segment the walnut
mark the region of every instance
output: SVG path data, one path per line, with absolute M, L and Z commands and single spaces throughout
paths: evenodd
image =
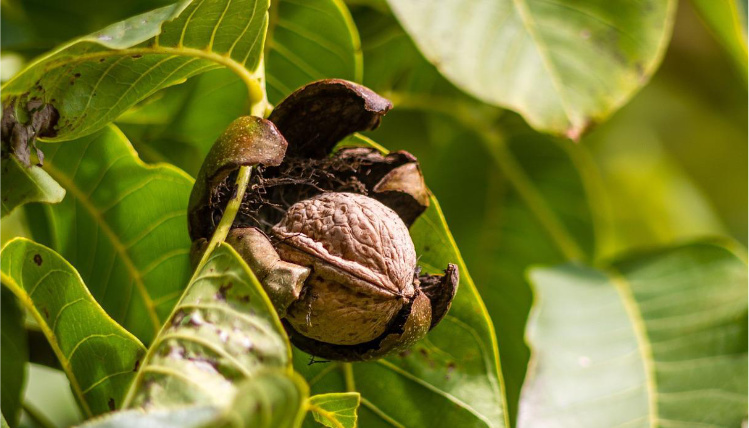
M 276 247 L 281 259 L 312 269 L 304 295 L 287 310 L 286 319 L 299 333 L 314 339 L 341 345 L 353 345 L 372 340 L 384 333 L 390 321 L 415 294 L 414 277 L 416 266 L 416 253 L 407 228 L 395 212 L 376 200 L 366 196 L 349 193 L 325 193 L 292 205 L 283 220 L 272 229 L 272 236 L 278 240 Z
M 227 240 L 245 259 L 269 295 L 293 343 L 304 351 L 324 358 L 349 361 L 373 359 L 410 347 L 446 315 L 458 286 L 458 268 L 450 263 L 442 276 L 421 274 L 408 228 L 429 206 L 429 194 L 416 158 L 404 151 L 385 154 L 371 147 L 332 148 L 349 133 L 375 128 L 391 103 L 363 86 L 340 80 L 314 82 L 294 93 L 276 107 L 269 119 L 239 118 L 214 144 L 198 176 L 189 207 L 190 233 L 197 247 L 212 234 L 224 206 L 233 193 L 233 174 L 240 165 L 257 165 L 252 180 Z

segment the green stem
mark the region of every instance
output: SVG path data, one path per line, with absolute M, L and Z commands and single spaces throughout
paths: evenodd
M 348 392 L 357 392 L 354 379 L 353 368 L 351 363 L 342 363 L 341 366 L 343 372 L 345 383 L 347 393 Z
M 581 260 L 585 258 L 585 254 L 561 221 L 546 203 L 542 195 L 532 182 L 508 147 L 506 142 L 497 129 L 488 126 L 489 117 L 481 117 L 480 112 L 469 104 L 464 102 L 451 103 L 448 99 L 430 96 L 417 96 L 394 93 L 387 94 L 398 107 L 417 110 L 434 112 L 448 116 L 456 120 L 466 128 L 475 132 L 482 140 L 504 175 L 559 249 L 568 260 Z
M 497 142 L 489 145 L 489 150 L 505 176 L 512 185 L 526 205 L 533 213 L 560 250 L 568 260 L 578 261 L 585 259 L 585 254 L 557 216 L 546 203 L 543 197 L 522 168 L 503 140 L 497 138 Z
M 235 186 L 236 191 L 235 195 L 231 198 L 226 207 L 219 223 L 198 265 L 195 270 L 190 282 L 192 282 L 199 273 L 216 247 L 225 240 L 238 213 L 251 176 L 252 166 L 242 166 L 239 170 Z

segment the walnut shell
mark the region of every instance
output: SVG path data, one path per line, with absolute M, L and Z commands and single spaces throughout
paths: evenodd
M 335 344 L 346 345 L 363 343 L 376 338 L 383 334 L 396 314 L 414 295 L 414 274 L 416 267 L 416 253 L 407 228 L 396 213 L 375 199 L 353 193 L 325 193 L 291 205 L 283 220 L 272 229 L 272 236 L 278 240 L 276 249 L 283 260 L 312 268 L 303 296 L 288 308 L 286 320 L 300 333 L 311 338 Z

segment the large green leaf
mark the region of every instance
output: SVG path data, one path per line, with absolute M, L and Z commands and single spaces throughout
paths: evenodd
M 81 407 L 87 416 L 103 413 L 121 406 L 126 392 L 145 353 L 145 348 L 136 338 L 107 316 L 88 291 L 78 272 L 58 254 L 52 250 L 27 239 L 20 238 L 11 241 L 2 249 L 2 285 L 13 292 L 44 333 L 68 377 L 73 391 Z
M 350 392 L 348 393 L 340 393 L 320 394 L 310 397 L 308 401 L 309 412 L 305 426 L 320 426 L 312 421 L 314 421 L 326 427 L 335 428 L 356 428 L 358 419 L 357 415 L 357 411 L 360 405 L 361 395 L 356 392 Z
M 32 230 L 49 231 L 49 242 L 42 242 L 56 250 L 76 267 L 96 299 L 111 316 L 144 342 L 150 342 L 182 292 L 190 276 L 189 254 L 190 243 L 186 228 L 186 208 L 193 181 L 185 174 L 172 166 L 147 166 L 140 161 L 124 135 L 115 126 L 109 126 L 95 134 L 63 144 L 39 144 L 47 154 L 44 169 L 68 191 L 67 198 L 60 204 L 43 206 L 44 220 L 32 225 Z
M 0 160 L 0 169 L 2 177 L 0 194 L 2 194 L 1 211 L 2 218 L 11 213 L 17 207 L 32 202 L 59 203 L 65 197 L 65 190 L 41 168 L 35 165 L 26 167 L 13 156 Z
M 26 364 L 28 360 L 28 348 L 26 332 L 24 328 L 24 314 L 15 296 L 3 286 L 0 300 L 2 304 L 0 328 L 0 349 L 2 349 L 2 357 L 0 361 L 0 374 L 2 393 L 0 401 L 0 406 L 3 416 L 8 418 L 12 426 L 17 427 L 21 413 L 23 392 L 26 379 Z
M 223 410 L 214 406 L 198 405 L 185 407 L 161 408 L 145 412 L 141 409 L 121 411 L 96 419 L 82 425 L 81 428 L 242 428 L 246 427 L 261 428 L 294 428 L 299 426 L 305 410 L 304 404 L 308 394 L 308 387 L 298 375 L 290 375 L 284 371 L 274 370 L 263 370 L 252 378 L 244 381 L 237 388 L 237 392 L 232 403 Z
M 130 390 L 126 406 L 150 409 L 198 404 L 224 408 L 230 405 L 242 380 L 250 378 L 261 369 L 278 368 L 290 373 L 291 351 L 282 326 L 268 298 L 252 272 L 231 247 L 223 244 L 209 256 L 206 263 L 198 270 L 162 330 L 153 343 Z
M 530 275 L 536 292 L 536 302 L 529 325 L 528 338 L 533 350 L 532 364 L 524 390 L 519 418 L 521 427 L 551 427 L 652 426 L 673 427 L 740 426 L 747 413 L 747 262 L 723 246 L 712 243 L 700 243 L 625 258 L 602 270 L 573 265 L 533 270 Z
M 692 4 L 696 7 L 716 37 L 724 46 L 734 59 L 742 72 L 742 74 L 746 79 L 747 67 L 747 0 L 692 0 Z
M 348 364 L 307 364 L 310 359 L 305 353 L 297 352 L 294 359 L 296 369 L 306 377 L 314 394 L 346 391 L 360 391 L 362 405 L 359 416 L 360 424 L 368 427 L 395 425 L 419 426 L 505 427 L 507 415 L 495 333 L 490 319 L 447 227 L 437 200 L 432 197 L 431 205 L 410 229 L 419 259 L 419 265 L 428 273 L 441 273 L 448 263 L 457 263 L 460 271 L 460 286 L 449 313 L 436 328 L 410 350 L 375 362 Z M 377 145 L 361 137 L 352 137 L 346 143 L 358 145 Z
M 640 2 L 599 0 L 583 2 L 572 0 L 548 1 L 506 0 L 466 2 L 455 0 L 444 0 L 436 3 L 413 0 L 391 0 L 389 4 L 400 21 L 425 55 L 448 79 L 467 92 L 484 101 L 518 111 L 537 129 L 577 138 L 592 125 L 602 121 L 632 96 L 650 77 L 659 63 L 669 39 L 676 2 L 672 0 L 649 0 Z
M 228 70 L 215 70 L 157 94 L 118 119 L 118 123 L 135 144 L 143 158 L 150 161 L 170 161 L 195 176 L 212 144 L 232 120 L 248 111 L 249 102 L 241 80 Z M 296 89 L 313 80 L 325 78 L 339 78 L 356 81 L 361 81 L 361 57 L 358 34 L 347 9 L 339 0 L 281 0 L 272 2 L 270 26 L 266 44 L 267 56 L 265 61 L 269 100 L 275 104 Z
M 67 140 L 87 135 L 103 127 L 140 100 L 160 89 L 178 83 L 191 76 L 219 67 L 227 67 L 242 77 L 252 93 L 250 98 L 255 102 L 262 100 L 262 51 L 267 23 L 268 0 L 188 0 L 122 21 L 93 34 L 80 38 L 37 60 L 3 86 L 3 100 L 16 99 L 21 107 L 30 99 L 39 99 L 54 106 L 60 114 L 55 136 L 51 140 Z
M 217 418 L 219 411 L 215 406 L 190 406 L 170 409 L 161 409 L 145 412 L 141 409 L 127 410 L 111 413 L 98 418 L 94 418 L 79 426 L 79 428 L 203 428 Z
M 407 150 L 417 156 L 430 189 L 437 195 L 456 239 L 494 324 L 498 340 L 510 420 L 514 420 L 529 355 L 524 339 L 525 324 L 532 298 L 524 273 L 530 264 L 565 262 L 565 257 L 535 213 L 508 180 L 504 165 L 509 161 L 517 165 L 526 178 L 525 185 L 536 189 L 548 209 L 577 240 L 585 253 L 593 254 L 593 216 L 589 210 L 583 176 L 577 169 L 584 167 L 585 148 L 551 140 L 532 131 L 513 115 L 504 115 L 499 111 L 463 94 L 448 82 L 424 59 L 394 18 L 368 8 L 356 8 L 353 13 L 360 30 L 367 69 L 364 83 L 393 98 L 395 106 L 372 136 L 389 147 Z

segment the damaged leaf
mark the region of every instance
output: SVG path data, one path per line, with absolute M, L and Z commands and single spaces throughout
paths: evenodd
M 66 193 L 65 189 L 53 178 L 39 166 L 24 166 L 22 162 L 13 155 L 0 159 L 0 174 L 2 178 L 0 182 L 1 214 L 3 218 L 16 208 L 25 204 L 34 202 L 51 203 L 58 203 L 62 201 Z
M 263 99 L 261 59 L 267 22 L 268 0 L 187 0 L 121 21 L 102 30 L 75 40 L 36 61 L 15 76 L 2 87 L 3 104 L 25 105 L 30 102 L 50 104 L 58 111 L 59 118 L 53 134 L 48 135 L 49 140 L 60 141 L 81 137 L 97 131 L 136 103 L 159 89 L 179 83 L 190 77 L 216 68 L 225 67 L 240 75 L 250 87 L 250 99 L 253 104 Z
M 88 417 L 110 411 L 120 407 L 146 350 L 137 339 L 108 316 L 93 298 L 77 271 L 55 251 L 21 237 L 9 242 L 2 250 L 1 269 L 2 286 L 10 290 L 42 330 L 68 378 L 75 397 L 84 413 Z
M 203 267 L 196 274 L 162 330 L 153 343 L 130 390 L 126 406 L 130 408 L 154 409 L 199 404 L 225 408 L 231 404 L 241 381 L 252 377 L 261 369 L 276 368 L 291 374 L 290 346 L 277 316 L 268 298 L 247 266 L 230 246 L 224 244 L 212 253 Z

